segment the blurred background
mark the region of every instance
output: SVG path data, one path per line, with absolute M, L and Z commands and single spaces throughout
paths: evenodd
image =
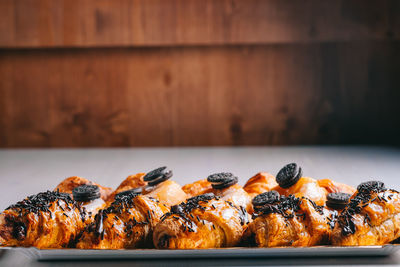
M 210 146 L 343 144 L 400 145 L 400 1 L 348 1 L 215 0 L 1 0 L 0 5 L 0 147 L 77 147 Z

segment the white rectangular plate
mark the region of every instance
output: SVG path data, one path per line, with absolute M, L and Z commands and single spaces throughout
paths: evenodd
M 266 258 L 279 257 L 309 257 L 354 256 L 386 256 L 398 250 L 400 247 L 399 245 L 386 245 L 382 246 L 369 246 L 347 247 L 322 246 L 310 247 L 291 247 L 269 248 L 244 248 L 240 247 L 236 248 L 204 249 L 176 250 L 140 249 L 124 250 L 91 250 L 69 249 L 48 249 L 26 248 L 6 248 L 20 250 L 32 258 L 39 260 L 74 260 L 105 259 L 137 259 L 186 258 L 247 258 L 262 257 Z

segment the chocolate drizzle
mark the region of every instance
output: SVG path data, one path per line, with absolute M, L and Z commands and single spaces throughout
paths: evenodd
M 352 219 L 355 214 L 360 214 L 363 208 L 367 206 L 371 202 L 375 201 L 376 199 L 381 200 L 386 199 L 381 197 L 376 194 L 387 190 L 385 187 L 383 182 L 377 181 L 370 181 L 360 184 L 357 188 L 357 194 L 351 199 L 349 204 L 341 213 L 338 218 L 338 222 L 342 230 L 342 235 L 346 236 L 355 233 L 356 229 L 355 225 Z M 365 220 L 368 224 L 370 219 L 366 213 Z
M 188 218 L 187 214 L 190 214 L 191 211 L 195 209 L 201 209 L 205 211 L 206 207 L 201 205 L 201 203 L 206 203 L 213 199 L 220 199 L 212 193 L 209 193 L 197 196 L 187 199 L 186 202 L 182 202 L 181 204 L 172 206 L 170 212 L 165 213 L 161 218 L 161 222 L 162 221 L 171 216 L 178 221 L 181 217 L 184 221 L 181 226 L 184 231 L 188 230 L 190 232 L 194 232 L 193 225 L 193 221 Z M 200 223 L 201 221 L 198 216 L 196 216 L 197 219 Z
M 300 218 L 304 220 L 306 217 L 306 213 L 299 213 L 300 209 L 300 204 L 304 201 L 309 201 L 312 205 L 315 211 L 322 215 L 323 213 L 323 207 L 318 205 L 313 201 L 309 199 L 304 197 L 298 198 L 293 195 L 285 196 L 281 195 L 273 201 L 266 202 L 263 206 L 254 206 L 255 212 L 252 217 L 254 219 L 260 216 L 274 213 L 279 214 L 286 219 L 290 219 L 295 217 Z
M 88 232 L 93 232 L 98 239 L 99 236 L 102 241 L 104 238 L 105 231 L 104 227 L 103 222 L 108 216 L 110 214 L 121 214 L 126 212 L 129 213 L 129 209 L 133 208 L 135 204 L 134 199 L 140 194 L 133 192 L 130 192 L 119 195 L 116 195 L 115 200 L 110 206 L 105 209 L 101 210 L 95 215 L 94 222 L 88 226 Z M 151 214 L 149 210 L 146 215 L 146 221 L 139 222 L 134 218 L 129 219 L 129 221 L 125 223 L 126 227 L 124 229 L 128 237 L 133 234 L 132 228 L 137 225 L 145 225 L 149 223 L 151 218 Z M 117 221 L 121 219 L 118 216 L 114 215 L 113 219 Z M 149 198 L 153 201 L 155 200 Z
M 197 215 L 195 217 L 191 212 L 196 209 L 204 211 L 208 209 L 215 210 L 216 206 L 212 204 L 208 206 L 202 204 L 207 204 L 211 199 L 219 200 L 220 198 L 212 193 L 208 193 L 190 198 L 178 205 L 172 206 L 170 212 L 166 213 L 161 217 L 161 221 L 163 221 L 170 216 L 176 220 L 182 219 L 181 229 L 184 231 L 195 232 L 193 223 L 196 222 L 204 224 L 206 222 Z M 235 206 L 231 201 L 225 201 L 227 204 L 238 211 L 240 222 L 241 220 L 241 225 L 248 224 L 248 214 L 245 208 L 241 206 L 239 207 Z M 214 224 L 211 228 L 215 229 Z
M 51 219 L 54 216 L 50 209 L 53 203 L 58 206 L 64 211 L 65 209 L 70 210 L 73 208 L 77 208 L 81 212 L 80 208 L 75 201 L 71 198 L 69 194 L 61 193 L 57 190 L 58 191 L 48 191 L 29 196 L 25 199 L 14 204 L 5 209 L 8 210 L 13 210 L 18 213 L 18 217 L 10 216 L 6 216 L 6 223 L 12 226 L 12 236 L 21 242 L 26 236 L 27 226 L 21 221 L 23 217 L 30 213 L 33 213 L 39 215 L 41 211 L 50 214 Z M 64 209 L 61 205 L 60 201 L 64 201 L 66 205 Z M 66 217 L 68 217 L 66 213 L 61 213 Z

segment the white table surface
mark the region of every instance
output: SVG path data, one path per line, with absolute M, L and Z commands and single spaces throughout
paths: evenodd
M 387 147 L 340 147 L 336 146 L 314 147 L 302 146 L 304 147 L 252 147 L 230 148 L 144 148 L 110 149 L 0 149 L 0 206 L 1 210 L 29 195 L 52 189 L 63 179 L 70 176 L 81 176 L 107 186 L 116 187 L 126 176 L 139 172 L 145 172 L 160 166 L 167 165 L 174 171 L 173 179 L 182 185 L 206 177 L 213 172 L 230 171 L 240 177 L 239 183 L 244 184 L 246 180 L 259 171 L 267 171 L 275 175 L 284 164 L 296 161 L 303 169 L 303 175 L 318 179 L 329 178 L 356 186 L 360 182 L 373 179 L 383 181 L 390 187 L 400 189 L 399 181 L 400 175 L 400 149 Z M 196 266 L 213 265 L 236 266 L 279 265 L 316 265 L 325 266 L 329 265 L 368 266 L 378 265 L 395 266 L 400 265 L 400 253 L 391 257 L 379 258 L 341 258 L 287 259 L 199 260 L 125 261 L 117 262 L 118 266 L 170 266 L 185 265 Z M 17 252 L 8 252 L 0 258 L 0 266 L 75 266 L 78 262 L 36 262 Z M 100 262 L 87 261 L 78 263 L 82 266 L 95 266 L 116 265 L 116 262 Z

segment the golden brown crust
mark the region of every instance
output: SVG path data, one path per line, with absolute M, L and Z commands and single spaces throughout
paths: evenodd
M 326 243 L 329 238 L 331 231 L 327 218 L 330 214 L 329 211 L 321 207 L 319 210 L 315 209 L 313 202 L 308 199 L 304 198 L 300 200 L 299 210 L 282 213 L 272 213 L 260 215 L 250 223 L 243 238 L 249 243 L 261 247 L 298 246 L 311 246 Z M 282 216 L 284 214 L 290 216 Z
M 131 202 L 123 202 L 115 201 L 106 209 L 101 211 L 96 215 L 95 222 L 90 225 L 76 245 L 77 248 L 86 249 L 115 249 L 145 247 L 152 247 L 151 241 L 152 231 L 154 227 L 159 221 L 161 216 L 165 213 L 169 211 L 169 208 L 158 201 L 145 196 L 139 195 L 131 199 Z
M 236 184 L 227 188 L 221 189 L 214 189 L 209 191 L 213 193 L 217 196 L 221 198 L 221 200 L 228 201 L 232 203 L 236 206 L 239 207 L 244 207 L 247 211 L 247 212 L 251 213 L 253 212 L 253 208 L 251 202 L 252 198 L 251 197 L 240 185 Z
M 182 202 L 187 199 L 187 197 L 186 193 L 182 190 L 180 185 L 175 182 L 175 181 L 168 180 L 148 189 L 145 189 L 142 194 L 148 196 L 148 197 L 152 197 L 158 200 L 163 204 L 170 206 L 178 204 Z
M 353 187 L 349 185 L 341 183 L 335 182 L 329 179 L 321 179 L 317 181 L 319 186 L 324 188 L 327 192 L 328 194 L 331 193 L 339 193 L 339 192 L 351 194 L 351 195 L 355 193 L 356 189 Z
M 152 187 L 143 186 L 148 184 L 143 181 L 144 172 L 139 174 L 130 176 L 118 187 L 116 191 L 111 197 L 114 201 L 115 194 L 121 192 L 142 186 L 142 194 L 134 198 L 132 207 L 122 209 L 122 213 L 116 212 L 114 207 L 119 204 L 118 200 L 114 202 L 108 201 L 108 210 L 112 209 L 112 212 L 101 212 L 97 217 L 97 221 L 90 226 L 91 232 L 85 232 L 82 238 L 77 245 L 78 248 L 114 249 L 123 248 L 146 247 L 152 247 L 150 236 L 155 225 L 163 214 L 169 210 L 169 206 L 177 204 L 183 201 L 187 198 L 186 194 L 176 182 L 168 180 L 156 185 Z M 100 225 L 102 225 L 104 232 L 98 233 Z
M 335 245 L 344 246 L 381 245 L 386 244 L 400 237 L 400 195 L 397 191 L 389 190 L 385 190 L 381 192 L 373 192 L 367 201 L 362 201 L 357 204 L 359 212 L 352 212 L 350 207 L 345 208 L 341 213 L 333 231 L 332 243 Z M 357 192 L 352 196 L 350 206 L 357 200 L 359 196 Z
M 187 198 L 196 196 L 208 193 L 212 193 L 219 197 L 223 200 L 232 202 L 234 205 L 243 207 L 250 213 L 253 211 L 251 201 L 251 196 L 246 192 L 242 186 L 235 184 L 226 188 L 220 189 L 214 189 L 211 183 L 206 180 L 208 179 L 203 179 L 190 184 L 188 184 L 182 187 L 183 191 L 187 192 Z
M 279 186 L 279 185 L 272 189 L 278 192 L 282 195 L 288 196 L 290 195 L 294 195 L 297 197 L 305 197 L 310 199 L 314 201 L 318 205 L 325 205 L 327 192 L 323 187 L 319 186 L 318 181 L 314 179 L 307 177 L 301 177 L 297 183 L 288 188 L 283 188 Z
M 117 189 L 111 193 L 107 200 L 107 201 L 111 202 L 115 200 L 114 199 L 115 195 L 121 192 L 133 189 L 147 185 L 147 182 L 144 181 L 143 178 L 145 175 L 145 173 L 139 173 L 129 176 L 123 181 L 121 183 L 117 188 Z
M 77 203 L 85 216 L 85 225 L 87 225 L 93 222 L 95 216 L 98 212 L 100 210 L 105 208 L 106 206 L 106 202 L 102 199 L 101 198 L 87 202 L 77 202 Z
M 190 184 L 187 184 L 182 187 L 182 190 L 187 194 L 188 198 L 204 194 L 212 191 L 212 184 L 205 179 L 203 179 Z
M 107 201 L 111 203 L 114 201 L 115 195 L 121 192 L 137 188 L 142 187 L 142 194 L 151 197 L 158 199 L 162 203 L 170 206 L 181 203 L 183 201 L 187 198 L 187 194 L 183 191 L 180 185 L 173 181 L 169 180 L 160 183 L 154 186 L 147 186 L 147 182 L 143 180 L 145 173 L 139 173 L 137 174 L 128 176 L 110 196 Z
M 153 235 L 153 242 L 156 248 L 163 249 L 180 249 L 203 248 L 209 248 L 230 247 L 238 245 L 246 226 L 243 216 L 247 216 L 247 214 L 243 214 L 241 210 L 222 200 L 213 199 L 206 202 L 200 202 L 201 208 L 196 208 L 183 214 L 167 214 L 160 223 L 156 225 Z
M 257 195 L 271 190 L 277 186 L 276 180 L 275 176 L 272 175 L 268 173 L 262 172 L 260 172 L 248 180 L 243 188 L 249 195 L 253 198 Z
M 109 197 L 113 190 L 112 188 L 102 186 L 89 180 L 88 179 L 76 176 L 75 176 L 64 179 L 59 185 L 58 183 L 57 187 L 53 190 L 55 191 L 59 190 L 59 192 L 68 193 L 68 194 L 72 194 L 72 190 L 76 187 L 83 185 L 95 185 L 99 187 L 100 191 L 101 198 L 105 201 L 106 201 L 108 197 Z
M 24 208 L 12 207 L 4 211 L 0 216 L 0 243 L 6 246 L 18 246 L 27 247 L 34 246 L 38 248 L 63 248 L 68 246 L 69 244 L 85 226 L 84 220 L 82 218 L 80 211 L 71 199 L 71 201 L 64 201 L 62 198 L 48 203 L 48 211 L 41 210 L 36 212 L 28 210 Z

